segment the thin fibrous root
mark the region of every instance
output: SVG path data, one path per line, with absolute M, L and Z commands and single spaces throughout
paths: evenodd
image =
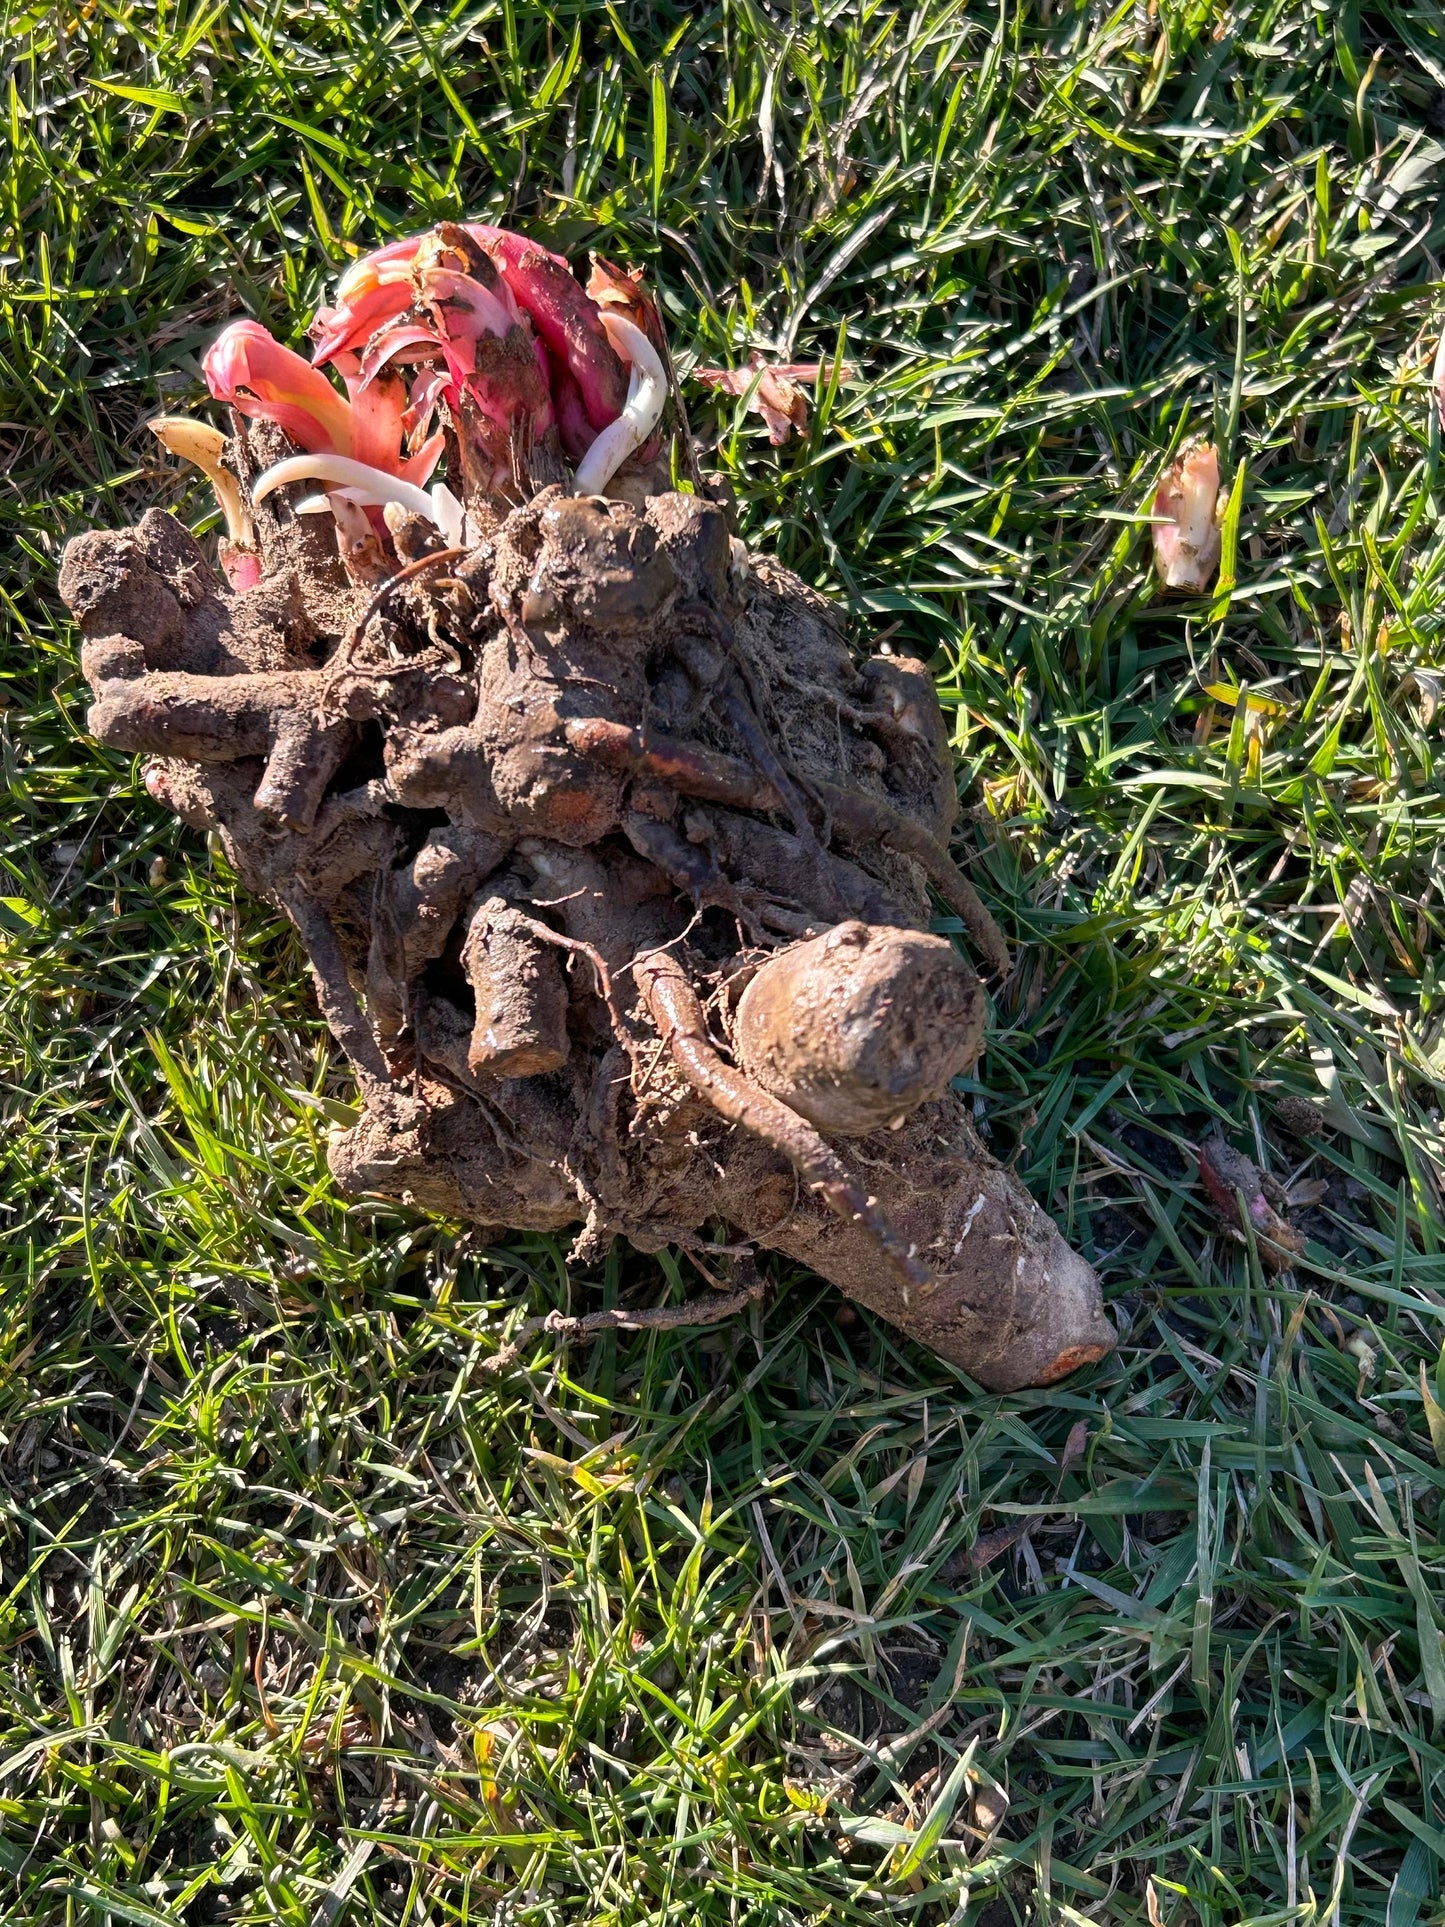
M 738 650 L 732 627 L 714 607 L 697 599 L 679 604 L 676 613 L 680 621 L 699 629 L 722 648 L 729 665 L 722 678 L 715 699 L 722 715 L 742 743 L 750 761 L 770 785 L 801 839 L 816 849 L 817 839 L 803 792 L 770 739 L 761 717 L 761 692 L 746 657 Z
M 481 1364 L 481 1371 L 498 1377 L 518 1364 L 523 1347 L 543 1331 L 564 1343 L 586 1343 L 612 1330 L 670 1330 L 719 1324 L 741 1311 L 758 1298 L 765 1289 L 765 1281 L 757 1276 L 735 1290 L 692 1299 L 680 1306 L 649 1309 L 614 1308 L 575 1318 L 556 1310 L 524 1321 L 514 1338 Z
M 772 783 L 742 760 L 691 742 L 597 718 L 586 718 L 567 724 L 568 741 L 578 752 L 605 767 L 658 781 L 682 793 L 741 809 L 767 813 L 785 812 L 785 802 Z M 875 842 L 917 860 L 945 902 L 960 917 L 984 960 L 1002 979 L 1012 964 L 1006 940 L 990 912 L 940 843 L 925 828 L 881 801 L 817 778 L 812 786 L 836 825 L 859 840 Z
M 464 547 L 451 547 L 426 554 L 408 563 L 380 584 L 326 667 L 333 676 L 351 666 L 351 659 L 367 626 L 394 593 L 407 584 L 441 566 L 464 558 L 471 552 Z
M 856 1224 L 876 1243 L 880 1256 L 908 1291 L 929 1292 L 933 1282 L 927 1269 L 821 1136 L 796 1113 L 725 1061 L 708 1038 L 704 1011 L 682 965 L 666 952 L 651 952 L 633 964 L 634 975 L 657 1029 L 684 1078 L 728 1121 L 751 1133 L 786 1157 L 818 1198 L 845 1223 Z
M 958 915 L 989 968 L 1003 980 L 1011 970 L 1011 957 L 1004 935 L 974 888 L 939 841 L 920 824 L 877 799 L 819 779 L 814 786 L 839 823 L 853 837 L 863 840 L 875 839 L 887 849 L 915 858 L 946 905 Z
M 366 1093 L 379 1097 L 391 1094 L 393 1084 L 385 1061 L 351 987 L 341 949 L 329 915 L 317 899 L 297 886 L 281 892 L 284 905 L 308 952 L 323 1017 L 345 1053 Z

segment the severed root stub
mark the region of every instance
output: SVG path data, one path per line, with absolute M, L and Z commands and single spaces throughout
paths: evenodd
M 885 654 L 858 662 L 829 603 L 765 555 L 749 554 L 702 493 L 673 492 L 655 433 L 662 366 L 656 312 L 634 280 L 635 324 L 590 298 L 554 258 L 494 229 L 447 229 L 357 266 L 317 340 L 356 396 L 368 380 L 401 382 L 387 355 L 404 356 L 412 397 L 407 420 L 439 423 L 424 465 L 399 441 L 388 484 L 338 446 L 350 433 L 341 398 L 282 371 L 308 421 L 268 400 L 266 354 L 254 324 L 226 363 L 233 532 L 224 584 L 187 531 L 152 509 L 133 530 L 89 533 L 70 543 L 60 583 L 83 633 L 93 732 L 114 748 L 146 754 L 149 791 L 197 828 L 218 831 L 244 883 L 286 910 L 306 944 L 326 1020 L 350 1059 L 364 1100 L 357 1125 L 332 1145 L 333 1172 L 348 1191 L 380 1194 L 487 1226 L 558 1231 L 582 1223 L 581 1250 L 593 1255 L 616 1234 L 647 1251 L 671 1244 L 776 1248 L 834 1282 L 994 1390 L 1049 1383 L 1112 1346 L 1097 1280 L 1014 1178 L 979 1145 L 952 1080 L 980 1051 L 985 995 L 960 952 L 927 932 L 934 893 L 962 918 L 977 956 L 993 972 L 1008 966 L 994 921 L 947 853 L 957 807 L 947 737 L 926 670 Z M 493 318 L 460 359 L 442 309 Z M 407 476 L 428 472 L 442 440 L 449 486 L 427 495 Z

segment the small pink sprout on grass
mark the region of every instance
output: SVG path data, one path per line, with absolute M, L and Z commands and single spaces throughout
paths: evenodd
M 1271 1273 L 1287 1269 L 1305 1250 L 1305 1240 L 1277 1209 L 1268 1192 L 1278 1190 L 1248 1157 L 1234 1149 L 1217 1130 L 1205 1137 L 1196 1148 L 1202 1189 L 1214 1217 L 1229 1237 L 1243 1241 L 1245 1216 L 1253 1232 L 1262 1263 Z
M 770 442 L 776 446 L 787 442 L 795 430 L 801 433 L 807 425 L 807 396 L 800 383 L 815 383 L 824 365 L 817 363 L 770 364 L 755 350 L 746 366 L 738 369 L 698 368 L 693 371 L 694 379 L 734 397 L 747 396 L 749 408 L 762 416 L 768 428 Z M 846 365 L 839 369 L 839 379 L 850 379 L 856 371 Z
M 1197 594 L 1206 592 L 1212 587 L 1219 565 L 1222 547 L 1218 516 L 1220 492 L 1218 451 L 1215 445 L 1198 439 L 1184 447 L 1158 483 L 1153 506 L 1153 547 L 1157 571 L 1164 588 Z

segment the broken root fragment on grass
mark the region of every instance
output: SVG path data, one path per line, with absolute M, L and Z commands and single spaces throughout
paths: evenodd
M 133 530 L 83 535 L 68 548 L 61 587 L 81 626 L 97 736 L 148 757 L 147 788 L 190 823 L 219 832 L 245 884 L 286 909 L 308 949 L 323 1012 L 356 1071 L 365 1111 L 330 1153 L 340 1182 L 486 1225 L 554 1231 L 583 1220 L 589 1253 L 619 1233 L 640 1247 L 758 1244 L 790 1254 L 996 1389 L 1051 1382 L 1112 1345 L 1095 1275 L 977 1140 L 951 1080 L 979 1054 L 984 992 L 966 960 L 927 929 L 931 889 L 960 914 L 987 970 L 1008 969 L 1004 938 L 946 849 L 957 808 L 947 737 L 925 669 L 895 655 L 856 661 L 833 608 L 770 558 L 746 552 L 717 503 L 665 487 L 652 443 L 657 358 L 638 325 L 593 325 L 592 302 L 553 260 L 488 230 L 447 229 L 402 265 L 354 273 L 322 336 L 343 369 L 374 325 L 405 349 L 427 412 L 441 410 L 460 541 L 394 499 L 318 517 L 283 463 L 296 453 L 253 365 L 225 455 L 257 566 L 227 588 L 180 524 L 153 510 Z M 466 379 L 438 352 L 435 304 L 461 273 L 464 264 L 497 313 Z M 608 495 L 570 493 L 567 470 L 620 423 Z M 499 442 L 513 389 L 526 402 L 525 432 Z M 596 1321 L 549 1321 L 558 1338 L 590 1336 Z M 308 389 L 307 435 L 330 407 Z M 551 400 L 527 371 L 551 370 Z M 616 344 L 635 356 L 629 388 Z

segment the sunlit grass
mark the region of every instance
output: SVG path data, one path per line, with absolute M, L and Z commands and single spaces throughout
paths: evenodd
M 1441 712 L 1445 542 L 1430 362 L 1442 317 L 1445 28 L 1437 9 L 1267 0 L 1128 8 L 542 6 L 313 4 L 9 10 L 0 282 L 6 836 L 0 904 L 0 1079 L 6 1092 L 0 1306 L 0 1917 L 27 1922 L 728 1923 L 1437 1923 L 1445 1857 L 1445 1541 L 1445 1179 Z M 620 1251 L 590 1271 L 545 1240 L 483 1238 L 332 1192 L 325 1133 L 349 1101 L 288 931 L 84 733 L 84 692 L 53 577 L 66 534 L 160 500 L 208 529 L 215 512 L 144 433 L 146 415 L 197 399 L 199 351 L 243 310 L 292 341 L 343 263 L 389 235 L 465 213 L 646 265 L 662 294 L 678 365 L 843 355 L 860 377 L 817 394 L 807 436 L 772 452 L 755 417 L 692 388 L 690 409 L 757 540 L 848 604 L 856 632 L 928 654 L 955 727 L 973 873 L 1020 944 L 976 1081 L 979 1126 L 1105 1274 L 1124 1342 L 1116 1357 L 1055 1393 L 993 1399 L 795 1273 L 736 1329 L 613 1337 L 499 1384 L 479 1367 L 524 1312 L 689 1291 L 679 1263 Z M 1148 572 L 1148 504 L 1171 450 L 1210 432 L 1239 514 L 1216 597 L 1161 601 Z M 1212 1122 L 1273 1171 L 1310 1243 L 1295 1272 L 1272 1278 L 1201 1210 L 1191 1149 Z

